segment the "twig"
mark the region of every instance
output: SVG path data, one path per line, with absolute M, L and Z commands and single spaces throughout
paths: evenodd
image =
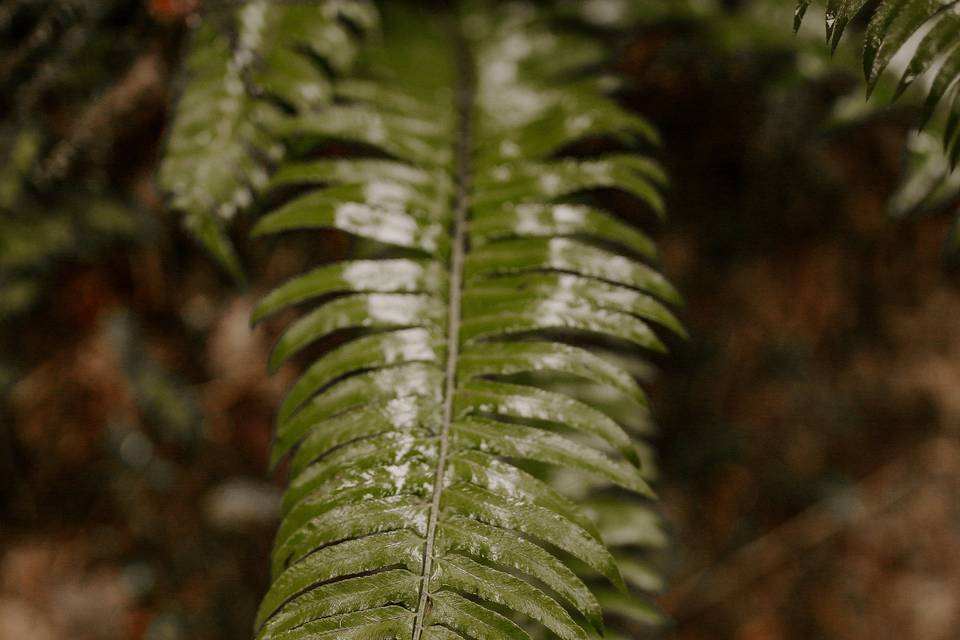
M 719 564 L 696 573 L 673 590 L 663 603 L 677 621 L 692 619 L 716 606 L 730 601 L 765 577 L 804 558 L 805 553 L 847 530 L 853 529 L 888 511 L 903 500 L 925 486 L 936 459 L 945 451 L 960 455 L 960 444 L 954 439 L 937 436 L 910 450 L 853 487 L 837 493 L 811 507 L 794 518 L 741 548 L 733 556 Z

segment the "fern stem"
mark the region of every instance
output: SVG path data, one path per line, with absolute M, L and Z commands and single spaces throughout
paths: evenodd
M 445 381 L 442 426 L 439 436 L 440 444 L 424 549 L 420 594 L 412 636 L 413 640 L 420 640 L 425 627 L 424 620 L 430 604 L 429 582 L 432 569 L 433 554 L 447 459 L 449 451 L 449 433 L 453 418 L 453 409 L 460 341 L 461 304 L 463 281 L 463 267 L 466 250 L 470 187 L 471 183 L 472 117 L 474 97 L 474 82 L 473 61 L 463 34 L 455 23 L 454 32 L 457 60 L 457 87 L 455 97 L 455 107 L 457 118 L 457 135 L 455 175 L 455 200 L 453 205 L 452 235 L 448 300 L 447 355 L 445 369 Z

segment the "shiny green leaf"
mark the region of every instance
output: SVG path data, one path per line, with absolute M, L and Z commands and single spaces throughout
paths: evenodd
M 441 591 L 432 596 L 433 606 L 429 613 L 429 624 L 444 625 L 470 638 L 490 638 L 518 640 L 531 640 L 529 635 L 512 621 L 490 609 L 475 603 L 451 591 Z
M 419 577 L 405 569 L 386 571 L 365 576 L 360 576 L 322 585 L 295 598 L 287 603 L 271 617 L 260 631 L 259 637 L 272 636 L 322 618 L 378 608 L 393 604 L 402 604 L 410 608 L 416 607 L 416 599 L 419 589 Z
M 565 297 L 541 299 L 535 297 L 531 300 L 522 295 L 513 300 L 488 307 L 482 312 L 477 312 L 462 323 L 460 331 L 461 339 L 469 342 L 546 330 L 572 330 L 593 333 L 621 339 L 653 351 L 664 352 L 666 348 L 647 323 L 629 314 L 597 308 L 587 303 Z
M 600 534 L 595 525 L 577 505 L 555 490 L 552 486 L 517 467 L 502 461 L 490 454 L 474 450 L 461 450 L 452 457 L 446 477 L 451 481 L 461 480 L 478 486 L 508 499 L 524 501 L 550 510 L 568 519 L 600 541 Z
M 424 376 L 425 371 L 405 369 L 399 370 L 389 369 L 365 376 L 360 380 L 347 380 L 318 397 L 294 417 L 278 424 L 271 454 L 271 464 L 275 464 L 297 444 L 308 431 L 322 426 L 325 420 L 334 419 L 339 422 L 349 416 L 355 410 L 364 409 L 369 411 L 371 407 L 399 406 L 405 403 L 418 402 L 430 407 L 439 406 L 439 399 L 436 395 L 435 384 L 431 385 L 429 374 Z M 373 383 L 369 381 L 375 377 L 384 381 L 384 394 L 372 395 Z M 356 389 L 356 393 L 349 393 L 348 384 Z
M 642 157 L 627 155 L 617 155 L 594 160 L 568 160 L 538 164 L 500 165 L 489 174 L 478 178 L 478 194 L 473 205 L 480 211 L 513 203 L 535 201 L 550 201 L 581 191 L 600 188 L 616 188 L 632 194 L 644 201 L 659 216 L 663 216 L 664 204 L 656 186 L 663 183 L 665 179 L 663 172 L 655 163 Z
M 651 267 L 632 259 L 570 239 L 562 238 L 547 239 L 523 239 L 496 243 L 479 248 L 468 256 L 465 266 L 465 276 L 468 281 L 482 276 L 515 274 L 543 270 L 553 270 L 573 273 L 635 288 L 654 295 L 670 303 L 680 303 L 680 296 L 665 278 Z
M 623 312 L 658 323 L 682 337 L 687 336 L 681 324 L 669 309 L 655 298 L 638 292 L 632 289 L 572 274 L 532 272 L 516 276 L 503 276 L 490 278 L 486 281 L 479 281 L 464 294 L 464 307 L 488 308 L 504 303 L 511 303 L 519 297 L 560 300 L 591 306 L 598 310 L 607 310 Z
M 862 9 L 868 0 L 829 0 L 826 10 L 826 36 L 831 45 L 831 48 L 835 50 L 847 26 L 856 16 Z
M 453 159 L 445 129 L 436 123 L 415 118 L 403 118 L 371 109 L 363 109 L 356 106 L 327 108 L 321 113 L 309 114 L 285 121 L 277 127 L 279 132 L 289 138 L 323 141 L 340 140 L 362 144 L 381 149 L 393 157 L 428 166 L 446 165 Z
M 930 119 L 941 100 L 947 92 L 960 78 L 960 47 L 957 47 L 949 54 L 932 80 L 924 106 L 922 119 L 925 123 Z
M 898 96 L 919 77 L 925 73 L 934 63 L 938 57 L 947 53 L 959 43 L 956 35 L 960 32 L 960 14 L 947 11 L 924 37 L 904 71 L 898 84 L 896 95 Z
M 469 418 L 453 423 L 451 439 L 460 447 L 470 448 L 512 458 L 524 459 L 571 468 L 604 478 L 618 485 L 639 493 L 652 497 L 653 493 L 636 468 L 610 458 L 596 449 L 584 446 L 568 438 L 541 429 L 497 421 Z
M 622 578 L 610 552 L 586 531 L 561 515 L 535 505 L 509 500 L 476 486 L 456 484 L 448 488 L 443 495 L 445 509 L 499 528 L 518 531 L 556 546 L 582 561 L 606 577 L 610 582 L 619 587 L 623 586 Z
M 390 473 L 393 467 L 406 465 L 417 466 L 422 463 L 433 464 L 433 457 L 437 454 L 436 438 L 429 435 L 415 437 L 408 433 L 394 431 L 352 441 L 331 452 L 321 460 L 307 466 L 292 478 L 283 498 L 282 509 L 285 514 L 303 499 L 331 485 L 337 486 L 351 478 L 356 474 L 377 476 L 372 470 L 381 468 Z
M 434 297 L 423 295 L 382 294 L 358 294 L 337 299 L 325 304 L 296 321 L 284 332 L 271 353 L 270 366 L 274 371 L 293 355 L 311 343 L 333 332 L 346 329 L 389 329 L 426 325 L 436 327 L 444 320 L 444 309 Z
M 327 184 L 334 185 L 383 183 L 408 185 L 421 190 L 428 189 L 448 193 L 451 187 L 448 180 L 444 181 L 444 173 L 436 171 L 429 171 L 420 167 L 396 161 L 367 159 L 322 159 L 316 160 L 284 163 L 273 175 L 270 184 L 273 189 L 295 185 L 306 185 Z
M 441 558 L 439 562 L 439 572 L 434 578 L 434 588 L 448 587 L 506 607 L 536 620 L 565 640 L 586 640 L 586 633 L 555 600 L 542 591 L 508 573 L 482 565 L 466 557 L 453 554 Z
M 437 415 L 438 405 L 422 397 L 406 396 L 379 403 L 368 404 L 321 421 L 315 421 L 309 426 L 310 433 L 299 446 L 293 459 L 291 472 L 296 475 L 303 467 L 331 450 L 355 439 L 373 436 L 388 431 L 398 431 L 409 433 L 424 431 L 428 433 L 436 432 L 439 422 Z M 299 415 L 294 421 L 302 420 Z M 307 428 L 298 428 L 300 432 Z
M 583 582 L 561 561 L 541 547 L 515 535 L 512 531 L 498 528 L 461 516 L 453 516 L 441 524 L 439 547 L 441 551 L 456 550 L 523 573 L 539 580 L 563 597 L 569 604 L 582 613 L 596 629 L 602 629 L 602 611 L 595 597 Z
M 381 204 L 368 204 L 363 202 L 345 201 L 337 194 L 332 195 L 326 191 L 311 192 L 292 201 L 261 219 L 252 231 L 254 236 L 304 229 L 337 229 L 367 239 L 395 246 L 419 250 L 429 254 L 445 254 L 448 244 L 441 224 L 427 223 L 395 207 L 395 203 Z
M 657 259 L 656 247 L 651 238 L 639 230 L 618 220 L 604 211 L 584 205 L 566 204 L 511 203 L 500 209 L 490 209 L 484 214 L 478 213 L 471 226 L 472 238 L 477 247 L 494 241 L 517 237 L 584 236 L 621 245 L 650 260 Z
M 271 573 L 277 577 L 284 568 L 299 561 L 318 549 L 330 544 L 406 528 L 423 537 L 426 533 L 428 507 L 420 497 L 402 495 L 368 500 L 358 504 L 351 503 L 340 506 L 325 512 L 289 533 L 286 537 L 276 543 Z
M 464 351 L 460 359 L 458 374 L 465 379 L 473 377 L 496 375 L 513 375 L 518 373 L 546 371 L 577 376 L 613 387 L 642 405 L 647 405 L 645 394 L 636 382 L 627 372 L 584 349 L 564 344 L 545 342 L 486 343 Z
M 416 571 L 422 561 L 422 539 L 410 531 L 401 529 L 367 536 L 324 547 L 299 562 L 293 564 L 274 579 L 258 610 L 256 626 L 259 627 L 286 602 L 312 585 L 320 584 L 341 577 L 375 571 L 393 565 L 405 565 L 410 571 Z
M 602 412 L 568 396 L 528 386 L 475 379 L 467 382 L 458 391 L 455 402 L 459 417 L 471 413 L 500 415 L 509 418 L 542 421 L 558 424 L 599 438 L 616 448 L 634 463 L 638 462 L 633 444 L 629 436 L 618 424 Z
M 914 32 L 930 19 L 943 5 L 943 0 L 907 0 L 887 5 L 901 7 L 893 16 L 886 15 L 883 9 L 878 10 L 870 24 L 865 38 L 864 59 L 864 67 L 869 89 L 873 89 L 895 53 L 899 51 Z
M 335 294 L 358 292 L 413 293 L 444 290 L 445 274 L 438 263 L 397 259 L 399 260 L 361 260 L 337 263 L 318 268 L 303 275 L 294 278 L 273 290 L 259 302 L 252 314 L 252 322 L 258 322 L 279 311 L 304 301 Z
M 280 412 L 272 456 L 272 465 L 291 448 L 313 424 L 364 402 L 413 396 L 428 397 L 436 393 L 435 385 L 431 383 L 431 374 L 421 369 L 404 368 L 399 372 L 386 369 L 363 377 L 362 381 L 354 381 L 351 386 L 358 390 L 351 394 L 347 388 L 350 379 L 345 380 L 330 392 L 322 394 L 292 420 L 288 418 L 292 410 L 283 407 L 299 408 L 303 400 L 343 375 L 366 369 L 389 367 L 416 362 L 434 362 L 440 360 L 430 342 L 430 335 L 419 328 L 371 335 L 348 343 L 316 362 L 294 386 Z M 387 393 L 373 395 L 377 389 Z

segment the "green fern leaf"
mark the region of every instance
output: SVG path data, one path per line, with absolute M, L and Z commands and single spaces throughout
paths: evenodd
M 177 184 L 182 206 L 225 238 L 217 203 L 231 202 L 237 185 L 275 204 L 252 229 L 259 238 L 335 230 L 357 239 L 355 258 L 318 266 L 277 286 L 254 308 L 254 323 L 299 306 L 306 310 L 282 332 L 270 357 L 271 370 L 295 361 L 305 365 L 279 408 L 271 465 L 289 459 L 289 479 L 273 554 L 273 582 L 256 616 L 257 639 L 432 639 L 557 637 L 571 640 L 595 637 L 606 626 L 660 623 L 660 613 L 635 592 L 659 588 L 656 572 L 633 552 L 658 548 L 664 541 L 649 483 L 655 474 L 649 449 L 630 434 L 649 434 L 647 399 L 630 366 L 609 352 L 664 352 L 666 334 L 685 335 L 671 308 L 681 303 L 678 293 L 659 271 L 653 238 L 607 210 L 602 192 L 616 191 L 652 222 L 662 218 L 665 175 L 655 161 L 631 150 L 578 158 L 568 152 L 582 140 L 604 138 L 621 150 L 657 143 L 657 134 L 643 118 L 622 109 L 603 90 L 611 84 L 586 77 L 607 55 L 596 39 L 552 21 L 548 12 L 521 4 L 478 3 L 446 21 L 392 3 L 384 15 L 384 40 L 352 52 L 350 41 L 326 33 L 332 23 L 299 18 L 267 19 L 274 7 L 259 7 L 277 37 L 244 71 L 243 80 L 258 90 L 239 95 L 246 113 L 236 121 L 254 126 L 260 151 L 283 142 L 283 160 L 262 186 L 249 184 L 251 173 L 265 166 L 242 137 L 229 138 L 247 153 L 234 181 L 213 179 L 196 203 Z M 174 130 L 166 184 L 205 159 L 196 145 L 177 148 Z M 218 78 L 238 65 L 222 33 L 209 21 L 197 31 L 217 44 Z M 332 79 L 308 68 L 289 43 L 307 44 L 336 72 Z M 259 93 L 284 103 L 292 113 L 258 121 L 253 108 L 275 109 Z M 192 101 L 189 85 L 177 127 L 188 134 Z M 301 90 L 312 77 L 323 84 L 315 103 Z M 323 156 L 331 143 L 347 149 L 347 158 Z M 356 56 L 359 63 L 349 77 L 338 77 Z M 352 3 L 326 2 L 317 7 L 349 7 Z
M 184 213 L 184 225 L 231 275 L 242 280 L 242 268 L 226 229 L 237 214 L 249 208 L 268 181 L 270 167 L 281 160 L 285 150 L 275 135 L 286 116 L 278 103 L 303 114 L 331 102 L 333 94 L 330 78 L 309 56 L 322 58 L 334 72 L 345 73 L 357 55 L 357 47 L 348 22 L 364 31 L 375 27 L 377 14 L 369 2 L 330 2 L 313 5 L 272 3 L 268 0 L 255 0 L 233 10 L 215 11 L 195 29 L 186 65 L 186 84 L 178 105 L 159 178 L 162 188 L 171 196 L 173 206 Z
M 944 3 L 943 0 L 909 0 L 897 3 L 888 2 L 881 6 L 873 16 L 866 32 L 863 59 L 864 72 L 868 83 L 868 88 L 872 91 L 894 54 L 899 51 L 914 32 L 934 16 Z
M 829 0 L 826 9 L 825 22 L 826 20 L 826 37 L 832 48 L 835 50 L 839 43 L 846 28 L 862 9 L 866 4 L 868 0 Z
M 897 87 L 896 96 L 901 95 L 916 79 L 922 75 L 941 57 L 950 51 L 957 43 L 957 35 L 960 31 L 960 14 L 953 12 L 946 12 L 924 37 L 903 73 Z M 931 102 L 936 103 L 940 96 L 936 96 Z M 955 70 L 952 76 L 956 77 L 960 71 Z
M 918 79 L 932 69 L 939 61 L 943 61 L 927 90 L 922 121 L 924 126 L 939 105 L 946 105 L 947 115 L 943 143 L 953 167 L 960 158 L 960 130 L 950 124 L 958 119 L 953 114 L 959 110 L 955 96 L 946 97 L 949 91 L 960 79 L 960 3 L 956 0 L 883 0 L 872 9 L 869 23 L 864 37 L 863 58 L 863 69 L 868 88 L 868 93 L 872 92 L 895 56 L 920 29 L 929 29 L 915 49 L 910 52 L 909 61 L 902 72 L 894 96 L 898 97 Z M 828 39 L 835 49 L 848 23 L 869 4 L 863 0 L 827 0 L 826 14 Z M 798 0 L 797 13 L 797 25 L 810 4 L 809 0 Z

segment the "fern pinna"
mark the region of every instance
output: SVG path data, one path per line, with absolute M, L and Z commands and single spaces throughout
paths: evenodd
M 908 42 L 921 30 L 925 32 L 914 48 L 910 48 L 908 61 L 901 72 L 894 95 L 899 96 L 919 78 L 931 72 L 929 84 L 925 90 L 923 121 L 928 121 L 941 101 L 949 112 L 943 137 L 952 165 L 960 161 L 960 57 L 960 2 L 956 0 L 884 0 L 878 3 L 870 3 L 866 0 L 826 0 L 826 38 L 835 49 L 849 24 L 862 12 L 869 8 L 870 19 L 865 36 L 862 56 L 863 70 L 871 92 L 898 52 L 907 49 Z M 798 0 L 794 27 L 799 28 L 812 0 Z
M 631 150 L 585 155 L 587 149 L 636 149 L 657 141 L 648 122 L 620 107 L 604 92 L 616 83 L 597 72 L 607 49 L 568 20 L 528 4 L 474 3 L 445 19 L 392 2 L 382 17 L 383 32 L 362 47 L 357 72 L 333 80 L 334 104 L 288 113 L 275 128 L 289 152 L 262 194 L 274 204 L 253 228 L 256 236 L 334 229 L 356 238 L 353 260 L 330 261 L 275 288 L 254 309 L 256 323 L 297 305 L 308 309 L 280 335 L 270 367 L 313 356 L 279 408 L 272 464 L 290 457 L 289 480 L 273 555 L 273 581 L 256 618 L 259 639 L 354 638 L 589 638 L 603 633 L 604 622 L 631 635 L 661 618 L 639 591 L 657 589 L 658 579 L 642 552 L 665 541 L 651 503 L 651 454 L 630 435 L 649 435 L 647 401 L 627 355 L 666 350 L 657 332 L 683 332 L 670 309 L 680 298 L 656 267 L 657 253 L 651 237 L 612 214 L 604 203 L 626 200 L 654 220 L 663 215 L 662 171 L 654 161 Z
M 921 85 L 924 96 L 921 111 L 921 128 L 926 127 L 938 110 L 945 112 L 927 132 L 919 131 L 911 139 L 906 157 L 904 176 L 890 204 L 891 213 L 898 216 L 920 213 L 936 209 L 955 198 L 960 186 L 960 179 L 954 170 L 960 159 L 960 0 L 887 0 L 871 3 L 866 0 L 825 0 L 826 38 L 833 48 L 837 47 L 850 23 L 861 14 L 869 15 L 863 46 L 862 64 L 869 91 L 873 92 L 886 72 L 895 72 L 897 79 L 891 95 L 896 100 L 913 85 Z M 960 247 L 960 218 L 958 218 L 947 242 L 947 252 L 955 258 Z M 799 27 L 813 0 L 798 0 L 795 15 L 795 30 Z M 932 146 L 934 134 L 941 138 L 946 157 Z M 903 60 L 902 65 L 895 62 L 897 56 Z

